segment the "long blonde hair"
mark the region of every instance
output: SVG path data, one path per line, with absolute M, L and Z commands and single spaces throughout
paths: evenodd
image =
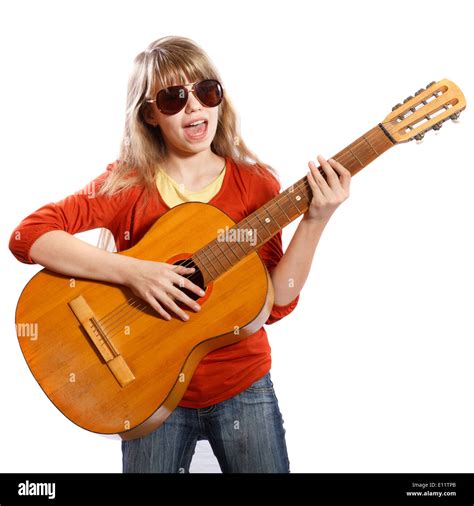
M 111 195 L 138 184 L 150 190 L 155 183 L 156 171 L 167 155 L 167 149 L 159 127 L 154 127 L 145 122 L 142 113 L 146 99 L 155 98 L 158 91 L 162 88 L 172 85 L 181 80 L 192 82 L 202 79 L 218 79 L 224 90 L 224 98 L 219 106 L 217 130 L 210 149 L 219 156 L 228 156 L 254 170 L 270 172 L 278 178 L 277 172 L 270 166 L 264 163 L 247 147 L 240 134 L 237 115 L 220 75 L 207 54 L 191 39 L 178 36 L 165 36 L 153 42 L 135 57 L 133 69 L 129 78 L 127 95 L 124 133 L 116 166 L 108 175 L 99 191 L 100 194 Z

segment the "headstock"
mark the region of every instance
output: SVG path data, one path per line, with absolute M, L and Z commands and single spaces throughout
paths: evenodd
M 383 120 L 382 125 L 397 143 L 409 141 L 415 139 L 420 141 L 429 129 L 438 130 L 447 119 L 457 120 L 461 112 L 466 106 L 465 98 L 461 90 L 451 81 L 445 79 L 440 81 L 430 83 L 425 89 L 421 89 L 401 103 L 394 106 L 391 113 Z

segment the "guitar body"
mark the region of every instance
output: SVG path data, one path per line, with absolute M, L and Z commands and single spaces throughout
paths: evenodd
M 211 351 L 236 342 L 256 332 L 268 318 L 273 302 L 273 291 L 269 274 L 259 256 L 254 251 L 205 287 L 205 295 L 197 300 L 202 308 L 197 312 L 184 308 L 190 318 L 186 323 L 175 316 L 168 322 L 149 308 L 138 310 L 127 300 L 134 295 L 126 288 L 108 283 L 69 278 L 44 269 L 34 276 L 22 292 L 16 311 L 17 332 L 22 351 L 32 373 L 48 397 L 61 412 L 77 425 L 92 432 L 132 439 L 147 434 L 162 424 L 181 400 L 200 360 Z M 214 206 L 192 202 L 174 207 L 161 217 L 141 240 L 129 250 L 118 253 L 146 260 L 174 263 L 180 259 L 187 258 L 216 237 L 216 230 L 235 225 L 229 217 Z M 85 300 L 99 322 L 106 322 L 107 335 L 133 378 L 125 386 L 121 385 L 69 304 L 80 296 Z M 24 331 L 35 327 L 36 333 Z

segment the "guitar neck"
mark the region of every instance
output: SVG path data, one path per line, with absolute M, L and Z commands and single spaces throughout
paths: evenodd
M 232 267 L 249 254 L 257 250 L 283 228 L 301 215 L 306 212 L 311 202 L 312 192 L 306 176 L 305 176 L 248 216 L 232 227 L 218 231 L 218 237 L 193 254 L 192 259 L 200 269 L 207 283 L 217 278 Z M 379 124 L 367 132 L 337 154 L 333 158 L 345 167 L 354 175 L 396 143 L 387 131 Z M 325 176 L 324 169 L 317 167 L 321 174 Z

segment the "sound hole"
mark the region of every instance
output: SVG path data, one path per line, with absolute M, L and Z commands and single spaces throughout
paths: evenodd
M 196 270 L 192 273 L 190 275 L 186 275 L 187 278 L 196 285 L 205 291 L 204 281 L 203 276 L 200 270 L 197 266 L 192 259 L 183 259 L 173 263 L 173 265 L 183 265 L 190 268 L 194 267 Z M 200 298 L 200 296 L 186 288 L 177 286 L 181 291 L 193 300 L 196 300 Z

